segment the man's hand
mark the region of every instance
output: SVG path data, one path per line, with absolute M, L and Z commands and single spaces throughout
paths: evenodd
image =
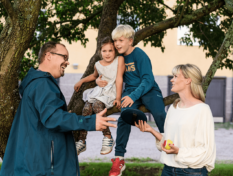
M 75 84 L 74 89 L 77 93 L 78 91 L 82 85 L 82 82 L 80 81 Z
M 121 107 L 123 108 L 128 106 L 131 107 L 134 102 L 129 96 L 126 96 L 121 99 L 122 100 L 123 100 Z
M 116 106 L 119 110 L 121 107 L 121 101 L 116 99 L 115 101 L 114 99 L 113 105 L 117 105 Z
M 142 120 L 138 120 L 138 125 L 135 121 L 135 126 L 141 130 L 139 131 L 146 132 L 151 132 L 152 131 L 152 127 L 148 124 L 147 124 L 145 120 L 144 122 L 144 124 Z
M 162 150 L 168 154 L 178 154 L 179 150 L 179 148 L 175 146 L 173 145 L 175 144 L 170 144 L 168 145 L 172 148 L 168 150 L 164 148 L 163 143 L 161 146 Z
M 107 81 L 103 80 L 101 80 L 102 76 L 101 74 L 96 80 L 96 84 L 100 87 L 104 87 L 109 83 Z
M 114 127 L 116 128 L 117 126 L 113 124 L 107 122 L 110 121 L 116 121 L 116 120 L 115 118 L 103 117 L 104 115 L 107 111 L 106 107 L 104 110 L 97 114 L 96 115 L 96 131 L 102 131 L 108 127 Z

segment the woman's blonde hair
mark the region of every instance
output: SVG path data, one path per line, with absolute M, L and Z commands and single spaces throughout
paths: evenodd
M 201 70 L 195 65 L 191 64 L 188 64 L 184 65 L 178 65 L 173 68 L 172 73 L 174 75 L 175 75 L 181 71 L 182 71 L 183 76 L 187 79 L 187 78 L 191 78 L 191 92 L 194 97 L 204 102 L 205 102 L 205 95 L 202 86 L 202 75 Z M 173 105 L 175 108 L 180 100 L 180 98 L 179 98 L 174 101 Z
M 118 25 L 112 32 L 112 39 L 114 40 L 119 38 L 123 36 L 123 37 L 127 38 L 131 38 L 134 39 L 135 32 L 133 28 L 129 25 L 125 24 L 126 25 Z

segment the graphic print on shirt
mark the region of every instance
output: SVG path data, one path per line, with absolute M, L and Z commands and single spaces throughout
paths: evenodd
M 134 62 L 129 63 L 125 64 L 126 68 L 126 72 L 132 72 L 136 70 L 135 67 L 135 66 Z

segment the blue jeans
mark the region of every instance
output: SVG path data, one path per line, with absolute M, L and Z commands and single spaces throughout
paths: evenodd
M 179 168 L 171 167 L 166 165 L 165 164 L 162 172 L 162 175 L 160 176 L 208 176 L 208 172 L 206 168 L 206 167 L 194 169 L 190 168 Z
M 154 88 L 152 88 L 149 92 L 144 95 L 139 99 L 135 101 L 131 107 L 126 107 L 121 109 L 122 112 L 126 109 L 138 109 L 140 105 L 145 105 L 145 106 L 151 113 L 152 114 L 160 132 L 163 133 L 164 131 L 164 124 L 166 115 L 165 108 L 161 91 L 159 91 Z M 121 117 L 119 117 L 117 127 L 116 145 L 115 150 L 115 156 L 122 156 L 126 153 L 126 149 L 127 143 L 128 142 L 131 130 L 131 125 L 125 123 Z M 122 97 L 129 95 L 129 94 L 133 91 L 129 90 L 123 92 Z

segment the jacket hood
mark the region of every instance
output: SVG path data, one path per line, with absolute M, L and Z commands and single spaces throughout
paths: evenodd
M 40 78 L 47 78 L 45 77 L 50 78 L 58 87 L 57 82 L 52 75 L 48 72 L 44 72 L 39 70 L 35 70 L 35 69 L 31 67 L 27 74 L 24 78 L 20 85 L 19 90 L 20 95 L 23 97 L 23 95 L 24 91 L 29 84 L 33 81 Z

